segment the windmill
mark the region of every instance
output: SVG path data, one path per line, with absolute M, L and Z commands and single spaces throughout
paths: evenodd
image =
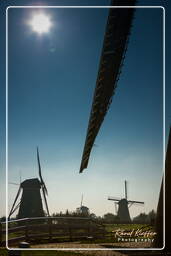
M 83 205 L 83 196 L 82 194 L 80 207 L 79 206 L 76 210 L 76 212 L 82 215 L 87 216 L 89 215 L 89 208 Z
M 120 199 L 115 197 L 108 197 L 108 200 L 114 201 L 115 205 L 115 212 L 117 211 L 117 215 L 118 216 L 120 221 L 123 223 L 130 223 L 131 221 L 129 210 L 129 207 L 133 205 L 134 204 L 140 204 L 140 205 L 144 204 L 144 202 L 128 200 L 127 197 L 127 182 L 125 179 L 125 197 Z M 117 210 L 116 209 L 116 203 L 118 206 L 118 210 Z
M 16 196 L 9 214 L 9 219 L 13 213 L 19 208 L 18 214 L 17 217 L 19 219 L 29 217 L 41 217 L 45 216 L 45 211 L 44 213 L 43 206 L 41 196 L 41 189 L 42 191 L 43 197 L 45 205 L 47 215 L 49 216 L 49 211 L 46 197 L 48 194 L 46 186 L 41 173 L 41 168 L 39 154 L 38 147 L 37 150 L 37 156 L 39 179 L 37 178 L 28 179 L 21 182 Z M 17 203 L 19 197 L 21 193 L 22 192 L 21 198 L 19 202 Z

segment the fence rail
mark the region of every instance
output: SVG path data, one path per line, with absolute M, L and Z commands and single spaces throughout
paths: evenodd
M 90 218 L 70 217 L 41 217 L 39 218 L 28 218 L 16 220 L 9 221 L 6 223 L 0 223 L 0 241 L 1 245 L 5 244 L 6 226 L 7 223 L 8 241 L 9 244 L 13 244 L 17 243 L 21 241 L 34 242 L 38 241 L 45 240 L 51 241 L 55 239 L 57 241 L 71 241 L 81 239 L 91 239 L 104 237 L 106 233 L 104 225 L 98 223 Z

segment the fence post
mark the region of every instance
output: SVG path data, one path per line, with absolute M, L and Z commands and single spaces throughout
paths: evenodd
M 28 241 L 29 241 L 29 227 L 28 220 L 26 220 L 25 223 L 25 240 Z
M 92 236 L 91 235 L 91 221 L 89 219 L 88 223 L 87 227 L 88 225 L 88 237 Z
M 69 229 L 69 233 L 70 241 L 72 241 L 72 229 L 70 224 L 70 220 L 68 223 Z
M 49 232 L 49 239 L 51 242 L 52 238 L 52 219 L 50 217 L 48 220 L 48 224 L 49 228 L 48 226 Z

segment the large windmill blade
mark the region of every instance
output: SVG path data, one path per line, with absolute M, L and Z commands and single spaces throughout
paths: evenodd
M 49 211 L 49 210 L 46 197 L 46 191 L 44 185 L 42 188 L 43 196 L 46 208 L 46 209 L 48 216 L 50 216 Z
M 110 106 L 113 96 L 115 92 L 125 58 L 133 17 L 134 12 L 134 8 L 110 8 L 107 22 L 106 29 L 100 61 L 99 68 L 93 100 L 88 124 L 86 137 L 83 150 L 80 168 L 80 173 L 82 173 L 84 169 L 88 167 L 88 164 L 91 152 L 97 136 Z M 113 0 L 111 3 L 114 7 L 119 5 L 124 6 L 134 6 L 136 1 L 137 0 L 127 0 L 121 1 L 117 0 Z
M 14 208 L 17 200 L 20 194 L 21 190 L 21 186 L 20 186 L 17 193 L 16 197 L 13 204 L 8 217 L 9 219 L 10 217 L 14 212 Z M 15 208 L 15 210 L 16 210 L 16 209 Z
M 37 148 L 37 159 L 38 163 L 39 175 L 41 183 L 43 187 L 43 191 L 44 191 L 47 196 L 48 194 L 48 192 L 44 181 L 42 177 L 41 170 L 40 160 L 38 146 Z

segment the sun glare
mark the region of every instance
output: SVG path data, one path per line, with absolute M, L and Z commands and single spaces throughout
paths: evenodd
M 52 25 L 51 21 L 49 17 L 50 16 L 48 16 L 43 13 L 38 13 L 40 14 L 34 14 L 34 15 L 29 23 L 29 24 L 34 32 L 37 32 L 39 34 L 50 32 L 49 31 Z

